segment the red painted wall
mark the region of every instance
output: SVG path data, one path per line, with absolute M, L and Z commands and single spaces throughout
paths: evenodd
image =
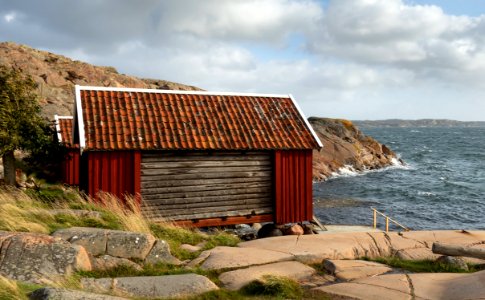
M 80 173 L 79 169 L 80 163 L 80 150 L 75 148 L 69 149 L 69 151 L 61 165 L 62 171 L 62 177 L 61 179 L 63 183 L 70 185 L 79 185 L 79 179 Z
M 139 151 L 91 151 L 85 153 L 86 157 L 83 161 L 84 173 L 83 180 L 87 182 L 81 184 L 90 196 L 95 197 L 97 193 L 101 191 L 113 194 L 122 200 L 125 195 L 139 195 L 140 191 L 140 181 L 141 155 Z
M 313 215 L 312 182 L 312 150 L 285 150 L 275 152 L 274 174 L 275 186 L 275 222 L 279 224 L 284 223 L 292 223 L 312 220 Z

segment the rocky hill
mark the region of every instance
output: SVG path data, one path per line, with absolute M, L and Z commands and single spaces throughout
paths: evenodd
M 324 180 L 337 173 L 344 167 L 349 171 L 361 171 L 381 168 L 403 162 L 397 158 L 396 154 L 385 145 L 381 144 L 371 137 L 364 135 L 351 121 L 339 119 L 335 119 L 311 117 L 309 121 L 322 142 L 324 147 L 319 151 L 314 151 L 313 166 L 313 176 L 314 180 Z
M 139 78 L 118 73 L 116 69 L 112 67 L 104 67 L 96 66 L 83 62 L 73 60 L 64 56 L 59 55 L 44 51 L 37 50 L 30 47 L 9 42 L 4 42 L 0 44 L 0 65 L 13 67 L 31 76 L 38 84 L 38 90 L 40 97 L 40 103 L 43 109 L 43 115 L 47 118 L 52 119 L 54 114 L 65 115 L 72 115 L 72 111 L 74 98 L 74 85 L 108 86 L 117 87 L 149 88 L 177 90 L 202 90 L 196 87 L 185 85 L 163 80 L 147 79 Z
M 30 47 L 8 42 L 0 43 L 0 65 L 13 67 L 31 76 L 38 84 L 38 90 L 40 97 L 40 102 L 45 117 L 52 120 L 54 114 L 65 115 L 71 115 L 73 106 L 75 84 L 98 86 L 129 87 L 180 90 L 202 90 L 196 87 L 163 80 L 139 78 L 118 73 L 115 68 L 95 66 L 87 63 L 73 60 L 64 56 L 34 49 Z M 349 121 L 318 118 L 309 118 L 324 145 L 324 149 L 314 154 L 314 179 L 319 180 L 327 178 L 334 172 L 347 165 L 351 166 L 356 170 L 372 169 L 390 165 L 395 157 L 393 152 L 373 139 L 364 135 Z

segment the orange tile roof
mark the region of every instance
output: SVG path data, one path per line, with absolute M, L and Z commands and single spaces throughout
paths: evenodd
M 313 149 L 319 147 L 319 141 L 315 138 L 311 128 L 299 111 L 292 99 L 288 96 L 269 95 L 269 96 L 243 94 L 191 92 L 84 87 L 76 86 L 77 111 L 82 110 L 81 136 L 84 132 L 84 142 L 81 137 L 81 146 L 88 150 L 119 150 L 136 149 L 149 150 L 153 149 L 174 150 L 238 150 L 249 149 L 253 150 L 276 149 Z
M 73 117 L 69 116 L 59 116 L 55 115 L 56 123 L 56 129 L 58 133 L 58 138 L 59 142 L 64 143 L 68 145 L 72 145 L 72 134 L 73 128 L 72 130 Z

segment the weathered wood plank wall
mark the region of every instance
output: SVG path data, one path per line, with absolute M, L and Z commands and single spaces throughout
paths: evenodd
M 188 153 L 184 152 L 153 152 L 142 154 L 141 165 L 141 179 L 142 211 L 146 216 L 155 220 L 165 220 L 170 221 L 267 214 L 273 212 L 272 154 L 268 152 L 215 152 L 211 153 L 201 152 Z

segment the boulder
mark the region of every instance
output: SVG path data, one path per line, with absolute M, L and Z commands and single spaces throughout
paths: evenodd
M 47 287 L 36 290 L 29 295 L 29 300 L 122 300 L 127 298 L 125 298 L 107 295 L 97 294 L 82 291 L 65 289 Z
M 441 263 L 460 270 L 468 271 L 468 266 L 466 262 L 463 258 L 450 256 L 440 256 L 436 261 L 436 262 Z
M 216 270 L 232 268 L 239 268 L 254 265 L 258 265 L 276 262 L 292 260 L 293 256 L 292 255 L 279 252 L 261 249 L 257 250 L 247 248 L 227 247 L 220 246 L 209 250 L 208 257 L 201 266 L 202 269 L 207 270 Z
M 386 265 L 374 262 L 359 260 L 324 260 L 323 265 L 326 270 L 337 278 L 339 279 L 348 281 L 360 278 L 364 278 L 383 274 L 392 271 L 392 269 Z
M 102 279 L 83 278 L 81 282 L 84 289 L 96 292 L 105 293 L 109 292 L 114 294 L 140 298 L 181 298 L 194 296 L 219 289 L 214 283 L 204 276 L 195 274 L 184 274 L 182 275 L 152 276 L 140 277 L 100 278 Z
M 40 283 L 57 279 L 63 276 L 67 276 L 78 270 L 91 270 L 92 266 L 88 254 L 82 246 L 77 245 L 73 245 L 61 239 L 42 234 L 30 233 L 20 233 L 0 232 L 0 274 L 12 279 L 37 283 Z
M 170 250 L 169 246 L 165 241 L 161 240 L 157 240 L 147 256 L 146 257 L 144 262 L 147 264 L 151 264 L 154 265 L 160 263 L 166 263 L 176 265 L 180 265 L 182 262 L 176 258 L 172 256 Z
M 316 274 L 316 271 L 312 268 L 301 263 L 293 261 L 282 262 L 258 266 L 248 267 L 250 268 L 236 270 L 227 272 L 220 275 L 219 278 L 224 287 L 230 290 L 238 290 L 251 282 L 255 280 L 260 280 L 263 276 L 268 275 L 287 277 L 297 281 L 305 280 Z
M 278 228 L 273 224 L 271 222 L 270 224 L 266 224 L 259 229 L 257 233 L 258 238 L 265 238 L 269 237 L 282 236 L 283 234 L 282 230 Z
M 91 257 L 92 270 L 105 270 L 110 269 L 121 266 L 127 266 L 132 268 L 136 270 L 142 270 L 142 267 L 136 263 L 130 260 L 124 258 L 120 258 L 107 255 L 103 255 L 99 257 Z
M 108 230 L 104 229 L 97 228 L 75 227 L 70 228 L 61 229 L 54 232 L 52 236 L 61 238 L 73 244 L 80 245 L 84 247 L 91 255 L 96 256 L 102 255 L 106 254 L 107 243 L 108 239 Z
M 91 255 L 95 257 L 103 255 L 114 257 L 129 259 L 143 260 L 149 264 L 166 263 L 179 265 L 181 262 L 171 255 L 169 246 L 165 241 L 156 239 L 153 235 L 140 233 L 123 231 L 94 228 L 78 227 L 71 227 L 73 228 L 62 229 L 55 232 L 53 236 L 61 238 L 73 244 L 82 245 Z
M 301 225 L 295 224 L 288 227 L 284 230 L 284 234 L 287 235 L 302 235 L 304 234 L 304 230 Z
M 156 241 L 155 237 L 150 234 L 146 234 L 131 232 L 112 230 L 108 231 L 108 237 L 106 249 L 106 254 L 117 257 L 127 258 L 128 259 L 137 259 L 144 260 L 152 249 Z

